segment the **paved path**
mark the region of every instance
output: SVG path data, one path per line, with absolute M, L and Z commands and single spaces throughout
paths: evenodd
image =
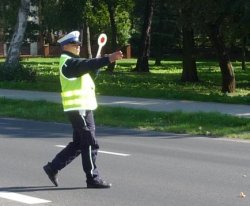
M 203 102 L 180 100 L 163 100 L 155 99 L 137 98 L 127 97 L 105 96 L 97 96 L 98 101 L 99 105 L 102 105 L 116 107 L 125 107 L 137 109 L 143 109 L 153 111 L 164 111 L 168 112 L 173 111 L 196 112 L 202 111 L 203 112 L 219 112 L 224 114 L 228 114 L 243 117 L 250 117 L 250 105 L 229 104 L 225 104 L 208 102 Z M 61 102 L 60 94 L 53 92 L 42 92 L 32 91 L 16 90 L 0 89 L 0 97 L 4 97 L 13 99 L 38 100 L 45 100 L 50 102 L 54 102 L 58 103 Z

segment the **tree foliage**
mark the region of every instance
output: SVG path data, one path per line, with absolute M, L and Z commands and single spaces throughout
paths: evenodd
M 0 3 L 0 32 L 1 30 L 0 41 L 3 42 L 10 42 L 11 36 L 13 32 L 14 27 L 16 23 L 18 10 L 20 5 L 20 0 L 15 0 L 11 1 L 7 0 L 1 0 Z

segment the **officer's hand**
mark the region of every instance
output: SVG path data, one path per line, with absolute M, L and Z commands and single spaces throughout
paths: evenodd
M 109 54 L 109 60 L 111 63 L 117 61 L 115 60 L 119 60 L 123 58 L 123 53 L 120 51 L 119 51 Z

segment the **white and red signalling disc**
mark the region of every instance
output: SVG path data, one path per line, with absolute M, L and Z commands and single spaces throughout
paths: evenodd
M 98 40 L 98 47 L 99 45 L 97 53 L 96 58 L 101 56 L 101 51 L 102 47 L 106 44 L 107 40 L 107 35 L 103 33 L 99 35 Z
M 99 35 L 98 40 L 98 45 L 104 46 L 106 44 L 107 40 L 107 35 L 103 33 Z

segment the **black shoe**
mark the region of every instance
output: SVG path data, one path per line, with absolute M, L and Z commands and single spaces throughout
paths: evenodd
M 87 188 L 94 188 L 99 189 L 97 188 L 102 189 L 109 188 L 113 185 L 111 183 L 107 183 L 104 181 L 100 179 L 96 180 L 87 181 Z
M 51 163 L 48 163 L 48 164 L 43 167 L 43 168 L 45 172 L 48 176 L 52 183 L 57 187 L 58 185 L 58 173 L 53 170 L 51 166 Z

